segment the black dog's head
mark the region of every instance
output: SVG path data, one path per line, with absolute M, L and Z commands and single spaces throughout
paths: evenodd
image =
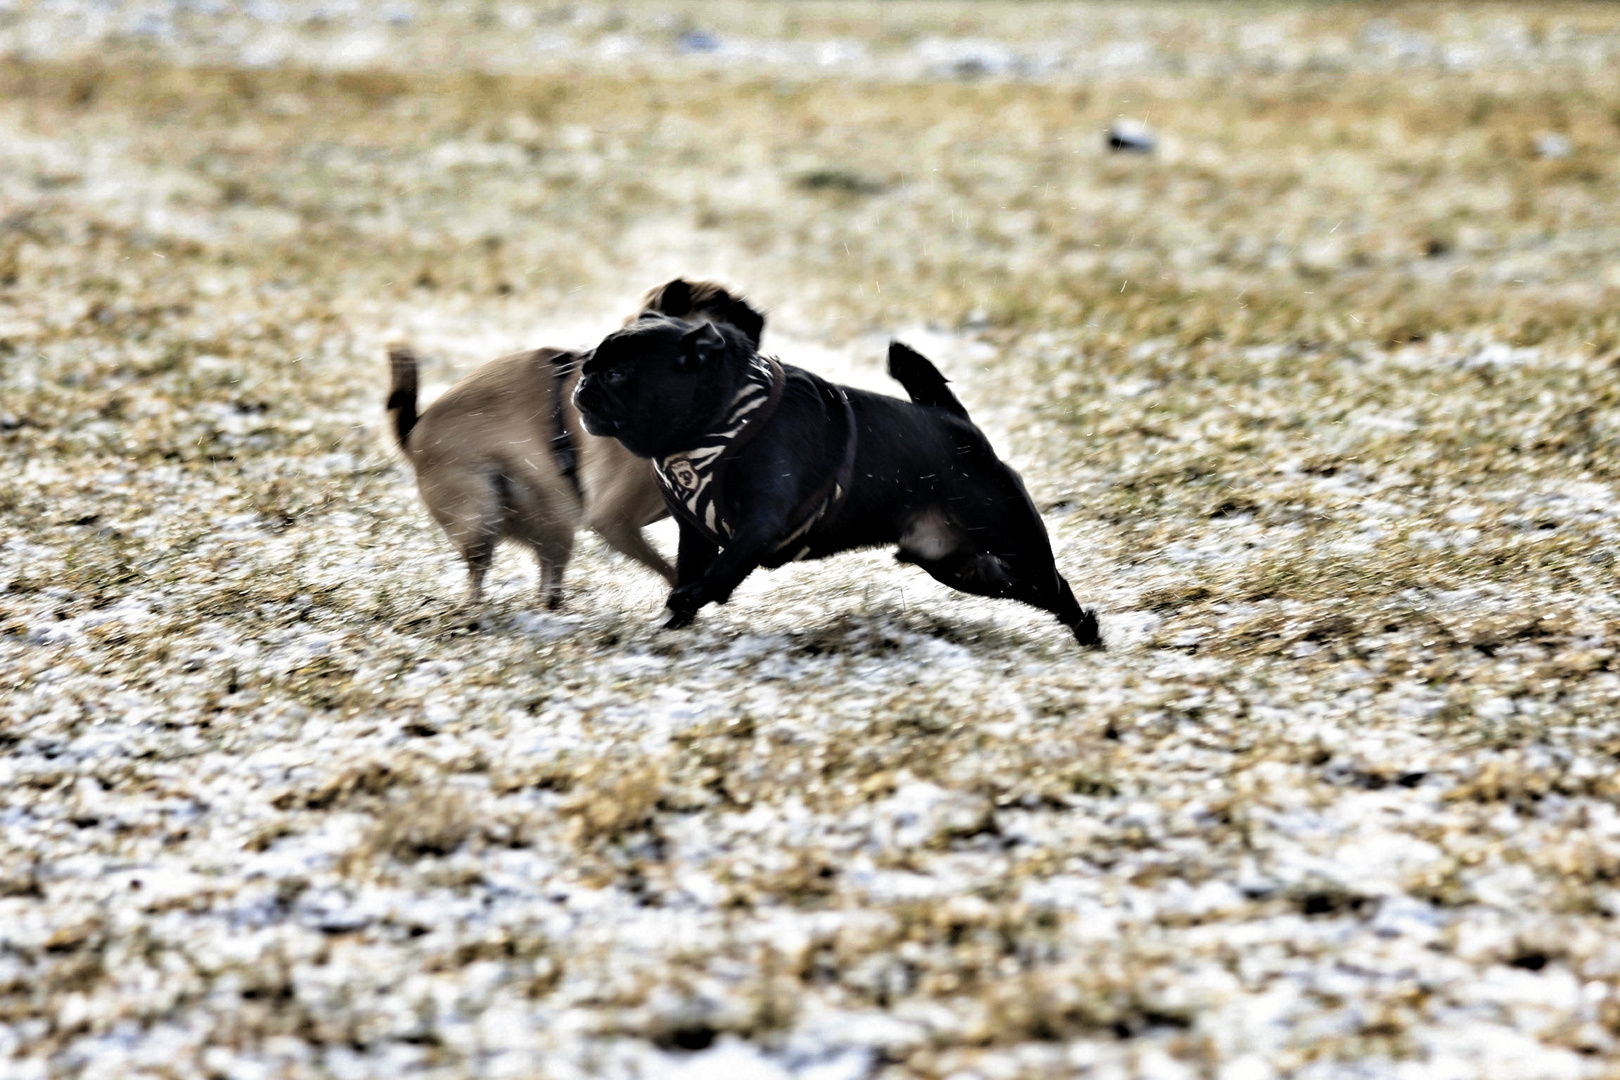
M 618 439 L 631 452 L 642 457 L 660 457 L 692 447 L 719 423 L 741 383 L 755 350 L 747 335 L 729 325 L 706 322 L 697 324 L 652 313 L 604 339 L 585 363 L 573 398 L 589 433 Z
M 730 325 L 741 331 L 757 350 L 765 324 L 765 317 L 742 298 L 716 282 L 703 280 L 692 282 L 678 278 L 650 290 L 644 297 L 638 315 L 627 321 L 626 325 L 649 313 L 658 313 L 695 322 L 705 319 Z

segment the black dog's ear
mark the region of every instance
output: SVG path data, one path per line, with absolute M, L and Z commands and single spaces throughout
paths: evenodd
M 714 324 L 705 322 L 682 337 L 683 353 L 679 365 L 684 370 L 690 370 L 701 366 L 720 356 L 724 352 L 726 345 L 724 337 Z
M 765 317 L 744 301 L 738 298 L 730 303 L 726 311 L 726 320 L 744 334 L 757 349 L 760 342 L 765 324 Z
M 690 284 L 683 279 L 676 278 L 660 288 L 649 306 L 653 309 L 674 317 L 686 317 L 693 309 L 693 296 Z

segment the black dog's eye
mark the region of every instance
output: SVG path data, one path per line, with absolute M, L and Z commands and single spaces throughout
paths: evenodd
M 624 368 L 620 367 L 612 367 L 601 373 L 602 380 L 609 385 L 619 385 L 626 381 L 628 374 Z

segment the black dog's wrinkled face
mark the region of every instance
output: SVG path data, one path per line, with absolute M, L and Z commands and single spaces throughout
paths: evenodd
M 630 326 L 606 337 L 585 363 L 573 398 L 589 433 L 614 438 L 639 457 L 661 457 L 688 448 L 709 431 L 732 398 L 754 351 L 746 335 L 731 327 L 706 322 L 698 324 L 655 314 L 643 316 Z

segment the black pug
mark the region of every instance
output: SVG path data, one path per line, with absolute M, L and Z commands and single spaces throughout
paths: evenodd
M 680 526 L 676 586 L 668 598 L 668 628 L 687 626 L 704 603 L 725 601 L 753 569 L 870 546 L 898 544 L 898 560 L 917 564 L 939 581 L 968 593 L 1016 600 L 1053 613 L 1085 647 L 1102 645 L 1095 613 L 1079 605 L 1056 567 L 1047 533 L 1018 475 L 998 458 L 934 365 L 898 341 L 890 345 L 888 369 L 912 401 L 837 386 L 807 371 L 759 355 L 746 336 L 727 326 L 648 314 L 602 341 L 584 365 L 574 399 L 588 432 L 617 439 L 633 453 L 653 461 L 667 503 Z

